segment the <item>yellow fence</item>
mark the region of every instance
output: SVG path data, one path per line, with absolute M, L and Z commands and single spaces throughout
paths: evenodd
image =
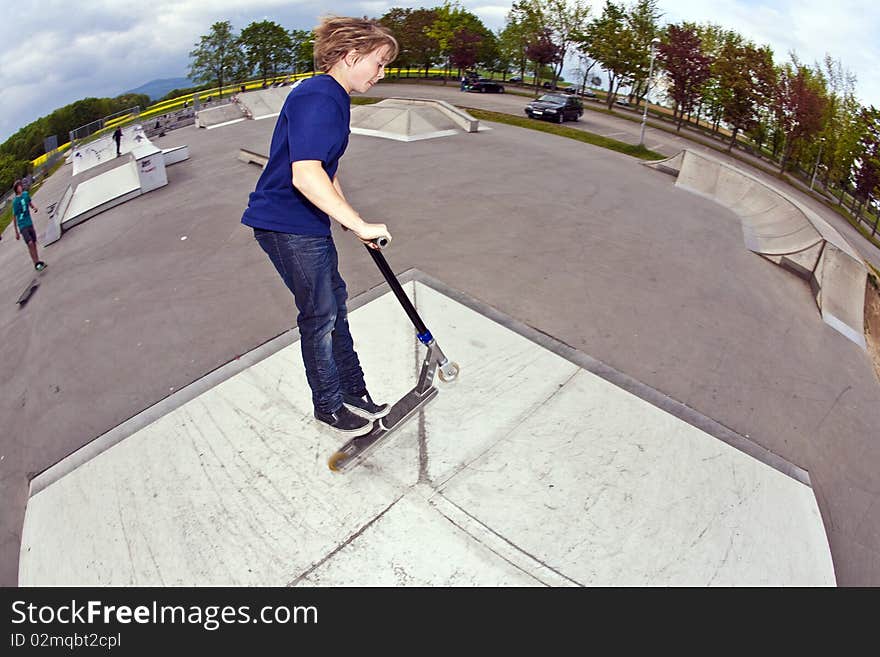
M 182 108 L 184 103 L 191 104 L 197 94 L 201 99 L 221 93 L 220 87 L 191 93 L 172 99 L 161 101 L 145 109 L 137 118 L 144 119 L 149 118 Z M 313 76 L 312 72 L 293 75 L 288 74 L 267 78 L 267 84 L 285 81 L 294 81 Z M 30 162 L 35 169 L 45 163 L 54 152 L 64 152 L 72 145 L 68 142 L 58 147 L 55 151 L 42 155 Z M 385 72 L 396 75 L 423 74 L 425 69 L 399 69 L 391 67 Z M 132 118 L 132 115 L 125 115 L 115 118 L 106 124 L 105 130 L 123 124 Z M 239 92 L 243 86 L 239 83 L 223 86 L 222 94 L 227 94 Z M 263 80 L 259 79 L 245 83 L 245 91 L 254 90 L 262 88 Z M 429 75 L 444 75 L 446 70 L 433 68 L 429 70 Z

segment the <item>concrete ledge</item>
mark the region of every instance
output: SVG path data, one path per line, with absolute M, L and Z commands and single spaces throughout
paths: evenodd
M 162 150 L 163 155 L 166 167 L 189 159 L 189 151 L 187 145 L 175 147 Z
M 268 161 L 268 156 L 261 154 L 249 149 L 241 148 L 238 155 L 239 160 L 248 164 L 254 164 L 264 169 Z

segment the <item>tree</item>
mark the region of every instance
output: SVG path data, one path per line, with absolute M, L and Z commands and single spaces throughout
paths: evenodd
M 780 71 L 775 90 L 774 108 L 779 125 L 785 137 L 785 146 L 780 166 L 780 173 L 785 171 L 792 153 L 802 140 L 808 139 L 817 133 L 822 127 L 821 123 L 825 102 L 815 75 L 806 67 L 795 62 L 794 66 L 787 64 Z
M 582 0 L 539 0 L 547 27 L 552 31 L 554 43 L 558 46 L 558 57 L 554 63 L 554 72 L 551 85 L 555 87 L 557 81 L 560 77 L 566 56 L 570 54 L 577 40 L 583 33 L 587 26 L 590 7 Z
M 729 44 L 740 45 L 745 41 L 737 32 L 725 29 L 718 25 L 708 23 L 697 25 L 690 23 L 681 24 L 694 29 L 701 41 L 703 53 L 711 59 L 709 78 L 705 81 L 702 87 L 702 92 L 697 109 L 697 124 L 699 125 L 705 107 L 712 124 L 712 133 L 716 134 L 723 117 L 723 108 L 728 91 L 721 83 L 721 69 L 724 63 L 721 58 L 722 50 Z
M 679 25 L 669 24 L 667 28 L 665 38 L 658 47 L 658 63 L 667 73 L 670 82 L 669 91 L 674 104 L 673 118 L 678 118 L 678 131 L 681 127 L 685 112 L 691 112 L 701 95 L 703 84 L 709 79 L 711 59 L 703 53 L 701 40 L 695 29 L 685 24 Z
M 18 159 L 11 155 L 6 153 L 0 153 L 0 188 L 5 190 L 11 188 L 15 180 L 27 174 L 29 165 L 28 160 Z
M 294 74 L 314 70 L 314 56 L 313 52 L 314 38 L 314 32 L 306 30 L 298 30 L 294 29 L 289 32 L 291 46 L 290 47 L 290 59 Z
M 530 43 L 536 41 L 543 30 L 543 17 L 540 12 L 540 8 L 529 0 L 520 0 L 514 2 L 506 18 L 506 24 L 500 34 L 499 41 L 500 48 L 505 58 L 512 62 L 517 69 L 521 78 L 525 79 L 526 69 L 529 61 L 525 51 Z
M 465 15 L 469 13 L 460 6 L 457 2 L 453 4 L 446 0 L 442 7 L 435 8 L 435 19 L 427 29 L 426 34 L 435 40 L 438 45 L 439 54 L 445 61 L 445 67 L 448 75 L 450 71 L 452 50 L 454 46 L 456 32 L 466 27 L 465 22 Z M 444 76 L 444 85 L 447 80 Z
M 560 56 L 560 52 L 561 48 L 553 41 L 551 30 L 547 27 L 533 42 L 529 43 L 526 49 L 526 57 L 535 64 L 535 94 L 537 98 L 539 91 L 539 83 L 541 71 L 543 67 L 556 62 Z
M 728 42 L 722 50 L 720 64 L 718 69 L 720 84 L 726 92 L 721 98 L 723 120 L 733 128 L 728 150 L 732 150 L 739 132 L 753 130 L 760 119 L 761 108 L 767 106 L 772 102 L 776 71 L 773 63 L 772 52 L 768 47 L 756 48 L 751 42 L 739 46 Z
M 461 75 L 461 69 L 468 69 L 473 67 L 477 63 L 479 51 L 483 40 L 481 35 L 464 28 L 454 32 L 450 45 L 449 55 L 451 64 L 459 69 L 459 75 Z
M 596 66 L 597 62 L 586 54 L 578 51 L 578 67 L 572 71 L 573 74 L 579 82 L 577 85 L 577 91 L 582 92 L 587 88 L 590 81 L 590 74 L 593 68 Z
M 276 76 L 280 70 L 286 70 L 292 63 L 293 38 L 281 25 L 271 21 L 265 20 L 260 22 L 253 22 L 242 31 L 238 42 L 244 52 L 247 70 L 249 75 L 257 71 L 264 82 L 271 76 Z
M 632 81 L 630 97 L 635 99 L 637 105 L 647 92 L 650 82 L 648 78 L 650 70 L 651 41 L 660 34 L 659 21 L 662 15 L 657 7 L 657 0 L 638 0 L 635 4 L 627 13 L 626 21 L 632 33 L 634 52 L 634 59 L 632 63 Z
M 859 145 L 861 153 L 856 162 L 856 169 L 853 176 L 855 187 L 853 205 L 858 200 L 858 209 L 854 211 L 857 217 L 861 219 L 861 212 L 866 202 L 877 192 L 880 185 L 880 112 L 871 105 L 871 109 L 863 109 L 859 120 L 863 130 L 863 135 Z M 876 233 L 877 227 L 876 221 L 872 235 Z
M 245 58 L 229 21 L 213 23 L 210 34 L 200 36 L 200 41 L 190 53 L 191 63 L 188 75 L 193 81 L 207 83 L 215 83 L 221 91 L 224 83 L 242 74 L 246 68 Z
M 609 84 L 606 104 L 610 110 L 620 86 L 625 82 L 630 82 L 637 70 L 639 60 L 643 53 L 637 51 L 634 33 L 627 23 L 627 16 L 623 6 L 614 4 L 611 0 L 607 0 L 601 16 L 590 22 L 583 35 L 579 36 L 580 49 L 597 61 L 608 74 Z

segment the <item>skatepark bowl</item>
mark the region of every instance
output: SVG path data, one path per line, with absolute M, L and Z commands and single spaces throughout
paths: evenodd
M 52 260 L 38 292 L 15 317 L 32 329 L 14 332 L 1 357 L 35 353 L 52 367 L 13 368 L 6 403 L 10 432 L 28 443 L 0 464 L 7 483 L 36 472 L 20 496 L 19 585 L 510 586 L 830 586 L 876 575 L 858 549 L 875 550 L 872 498 L 857 494 L 874 482 L 880 395 L 866 354 L 848 334 L 847 300 L 828 276 L 839 262 L 821 254 L 852 251 L 823 226 L 815 228 L 823 244 L 761 253 L 809 272 L 814 288 L 745 248 L 795 232 L 768 213 L 744 228 L 746 211 L 724 196 L 733 173 L 699 162 L 714 184 L 689 175 L 688 154 L 678 164 L 680 186 L 627 156 L 560 137 L 492 122 L 489 129 L 409 141 L 352 134 L 341 172 L 346 196 L 366 217 L 387 218 L 395 239 L 385 254 L 423 320 L 461 374 L 450 384 L 436 380 L 437 396 L 350 471 L 333 473 L 326 461 L 346 440 L 316 423 L 301 358 L 294 300 L 239 218 L 261 170 L 239 159 L 243 150 L 264 158 L 275 122 L 247 119 L 210 130 L 187 126 L 162 138 L 184 141 L 196 156 L 174 170 L 182 183 L 109 210 L 48 249 Z M 374 399 L 393 403 L 414 386 L 425 349 L 360 242 L 334 226 L 356 347 Z M 0 317 L 8 322 L 27 271 Z M 820 322 L 813 302 L 840 322 Z M 765 192 L 760 204 L 786 206 Z

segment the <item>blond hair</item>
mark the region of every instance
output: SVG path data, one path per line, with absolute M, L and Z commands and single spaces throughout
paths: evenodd
M 314 30 L 315 35 L 314 54 L 317 69 L 326 72 L 345 57 L 347 53 L 354 50 L 360 58 L 383 46 L 388 47 L 390 51 L 387 63 L 396 59 L 399 49 L 397 41 L 388 29 L 373 19 L 331 16 L 321 18 L 321 23 Z

